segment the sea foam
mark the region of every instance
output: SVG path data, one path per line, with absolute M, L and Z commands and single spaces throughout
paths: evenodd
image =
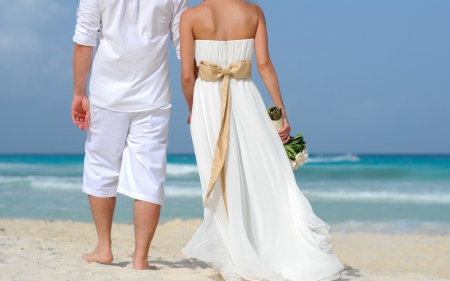
M 168 177 L 176 177 L 192 175 L 197 175 L 198 173 L 198 169 L 196 164 L 173 164 L 169 163 L 168 165 L 167 163 L 167 170 L 166 172 Z
M 346 155 L 341 155 L 325 157 L 319 157 L 321 156 L 315 157 L 310 157 L 307 161 L 307 163 L 330 163 L 349 162 L 359 162 L 360 160 L 361 159 L 357 156 L 352 154 L 344 154 Z
M 342 201 L 381 202 L 390 203 L 441 204 L 450 204 L 450 193 L 445 190 L 435 191 L 423 190 L 425 191 L 395 191 L 379 190 L 375 191 L 371 190 L 340 189 L 322 190 L 316 189 L 302 188 L 302 191 L 307 198 L 311 200 L 322 201 Z M 25 188 L 74 190 L 82 188 L 82 177 L 66 177 L 44 176 L 27 176 L 23 177 L 17 176 L 0 176 L 0 188 Z M 202 189 L 199 181 L 174 181 L 168 180 L 165 185 L 165 190 L 166 196 L 187 197 L 197 197 L 202 195 Z M 176 174 L 182 174 L 180 171 Z
M 372 222 L 356 221 L 355 220 L 344 222 L 331 224 L 331 231 L 336 232 L 359 233 L 368 233 L 401 234 L 409 234 L 432 235 L 450 235 L 450 224 L 442 222 L 428 222 L 409 220 L 398 220 L 387 222 Z
M 0 176 L 0 187 L 9 188 L 15 188 L 28 187 L 46 189 L 80 189 L 82 185 L 82 177 L 66 177 L 44 176 L 26 176 L 22 177 L 18 176 Z
M 398 203 L 412 203 L 427 204 L 431 203 L 438 204 L 446 204 L 450 203 L 450 193 L 444 192 L 404 192 L 382 191 L 370 191 L 340 190 L 320 191 L 316 190 L 302 190 L 305 196 L 312 200 L 355 201 L 361 201 L 365 202 L 370 201 L 375 202 Z

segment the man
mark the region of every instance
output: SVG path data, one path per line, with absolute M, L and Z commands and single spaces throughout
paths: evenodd
M 111 228 L 117 192 L 124 194 L 135 199 L 134 210 L 135 250 L 133 254 L 133 269 L 156 269 L 148 264 L 148 252 L 159 218 L 161 206 L 164 202 L 163 184 L 165 180 L 166 166 L 166 150 L 168 143 L 168 123 L 170 115 L 170 103 L 171 93 L 169 85 L 168 42 L 170 30 L 172 45 L 175 47 L 179 58 L 179 20 L 182 13 L 189 6 L 186 0 L 81 0 L 78 11 L 76 28 L 74 38 L 75 45 L 73 65 L 74 73 L 74 96 L 72 104 L 72 120 L 82 130 L 88 130 L 85 152 L 83 191 L 88 194 L 92 213 L 98 236 L 98 245 L 92 252 L 82 256 L 88 262 L 110 263 L 114 260 L 111 248 Z M 89 92 L 89 101 L 86 95 L 86 85 L 91 67 L 93 48 L 99 44 L 93 64 Z

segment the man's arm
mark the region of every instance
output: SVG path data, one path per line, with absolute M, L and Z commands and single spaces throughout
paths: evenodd
M 189 8 L 189 5 L 188 0 L 173 0 L 175 9 L 172 18 L 170 26 L 171 34 L 171 38 L 172 46 L 175 48 L 176 52 L 177 58 L 180 59 L 180 32 L 179 28 L 180 20 L 182 13 Z
M 77 14 L 77 22 L 75 32 L 73 39 L 75 43 L 73 61 L 74 89 L 74 95 L 72 105 L 72 119 L 75 125 L 77 125 L 83 131 L 89 128 L 90 109 L 89 111 L 89 101 L 86 95 L 86 86 L 91 68 L 93 49 L 96 46 L 101 34 L 101 13 L 98 0 L 81 0 Z
M 82 131 L 88 129 L 89 123 L 90 112 L 89 107 L 89 101 L 86 95 L 86 88 L 87 82 L 91 67 L 92 57 L 93 51 L 93 47 L 89 46 L 83 46 L 76 43 L 74 49 L 73 64 L 74 86 L 74 95 L 72 105 L 72 119 L 75 125 L 77 125 Z

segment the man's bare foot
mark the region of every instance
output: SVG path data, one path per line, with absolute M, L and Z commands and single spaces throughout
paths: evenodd
M 141 261 L 136 260 L 135 257 L 135 253 L 132 254 L 132 259 L 133 269 L 138 270 L 156 270 L 156 266 L 149 265 L 148 263 L 148 259 L 145 259 Z
M 110 264 L 113 260 L 113 255 L 111 251 L 111 250 L 102 251 L 96 247 L 94 251 L 92 253 L 88 253 L 83 255 L 82 258 L 88 262 L 96 262 L 104 264 Z

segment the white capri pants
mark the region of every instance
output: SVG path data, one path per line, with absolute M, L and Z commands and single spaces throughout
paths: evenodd
M 121 193 L 132 198 L 161 205 L 164 205 L 164 191 L 163 186 L 166 176 L 168 136 L 170 112 L 170 105 L 166 108 L 142 112 L 118 112 L 98 107 L 91 103 L 90 127 L 87 133 L 85 152 L 83 186 L 82 190 L 89 195 L 102 198 L 115 197 L 117 193 Z

